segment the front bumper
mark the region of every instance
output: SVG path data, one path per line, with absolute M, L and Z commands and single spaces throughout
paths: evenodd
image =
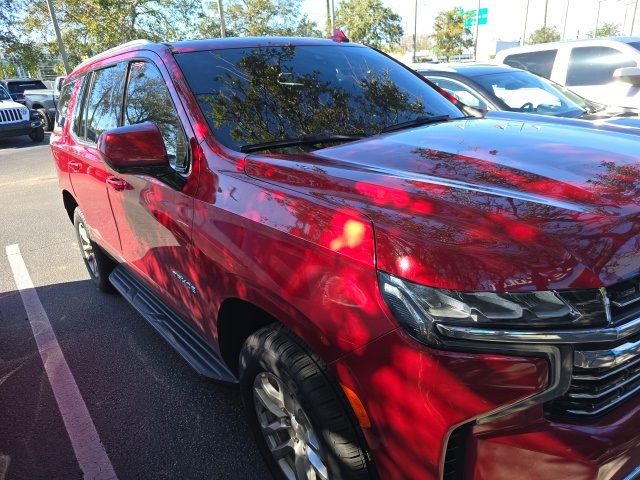
M 6 138 L 18 136 L 26 135 L 30 134 L 33 130 L 42 126 L 42 122 L 41 119 L 33 119 L 19 122 L 5 123 L 0 123 L 0 138 Z
M 437 350 L 422 345 L 399 329 L 342 358 L 332 365 L 342 384 L 355 392 L 363 403 L 371 421 L 371 428 L 362 428 L 382 478 L 405 479 L 441 479 L 446 471 L 466 480 L 530 480 L 544 478 L 562 478 L 566 480 L 630 480 L 632 472 L 640 465 L 640 397 L 633 398 L 598 420 L 561 422 L 548 419 L 544 411 L 545 392 L 556 383 L 549 358 L 530 352 L 526 356 Z

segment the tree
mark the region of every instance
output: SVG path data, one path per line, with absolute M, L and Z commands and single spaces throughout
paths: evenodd
M 453 55 L 458 54 L 462 54 L 464 49 L 471 47 L 473 44 L 473 37 L 471 31 L 463 25 L 465 20 L 462 8 L 453 8 L 453 9 L 441 11 L 437 16 L 435 20 L 433 37 L 434 41 L 434 48 L 438 56 L 444 56 L 448 59 Z
M 393 45 L 399 44 L 403 34 L 403 29 L 401 23 L 401 17 L 390 8 L 384 6 L 381 0 L 343 0 L 335 13 L 335 23 L 338 28 L 344 28 L 348 37 L 353 41 L 366 44 L 376 48 L 387 49 Z
M 170 0 L 65 0 L 56 2 L 57 15 L 71 64 L 76 64 L 80 61 L 107 49 L 128 41 L 141 38 L 156 41 L 168 41 L 181 39 L 194 35 L 193 18 L 202 16 L 202 7 L 200 3 L 192 0 L 177 2 Z M 54 39 L 50 23 L 49 13 L 45 2 L 30 3 L 30 14 L 23 20 L 22 41 L 26 43 L 29 39 L 38 38 L 48 46 L 47 39 Z M 54 42 L 51 42 L 52 52 L 58 53 Z
M 555 27 L 543 26 L 532 33 L 527 42 L 529 44 L 534 44 L 547 43 L 552 42 L 559 41 L 561 37 L 560 34 Z
M 606 23 L 599 27 L 598 27 L 596 31 L 592 31 L 587 35 L 592 38 L 601 37 L 605 37 L 616 36 L 621 35 L 620 25 L 615 24 L 611 23 Z
M 249 36 L 279 35 L 292 36 L 322 36 L 316 24 L 308 19 L 306 15 L 300 15 L 301 0 L 230 0 L 225 3 L 225 19 L 230 30 L 238 35 Z

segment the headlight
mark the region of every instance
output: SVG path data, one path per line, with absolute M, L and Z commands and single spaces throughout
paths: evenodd
M 21 108 L 20 111 L 21 115 L 23 118 L 27 116 L 29 114 L 29 110 L 26 108 Z
M 383 272 L 378 273 L 382 295 L 390 309 L 402 325 L 412 336 L 427 343 L 438 344 L 440 340 L 434 328 L 436 324 L 475 326 L 480 328 L 495 327 L 502 329 L 516 328 L 537 330 L 544 329 L 606 325 L 607 317 L 604 298 L 599 290 L 542 291 L 522 293 L 484 292 L 464 292 L 433 288 L 409 282 Z

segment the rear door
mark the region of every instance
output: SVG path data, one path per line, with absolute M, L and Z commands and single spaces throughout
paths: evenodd
M 508 55 L 504 58 L 503 63 L 512 67 L 530 71 L 530 72 L 551 80 L 558 51 L 555 47 L 551 49 L 532 51 L 528 52 L 516 53 Z
M 122 96 L 124 85 L 125 63 L 119 63 L 92 72 L 84 77 L 81 94 L 76 102 L 71 129 L 71 140 L 67 148 L 71 184 L 78 203 L 85 216 L 94 239 L 116 257 L 120 250 L 120 240 L 108 197 L 107 186 L 112 175 L 98 153 L 96 145 L 98 138 L 103 131 L 117 126 L 121 111 Z
M 116 174 L 123 183 L 123 189 L 110 188 L 109 195 L 122 242 L 122 253 L 127 265 L 160 293 L 166 301 L 186 318 L 194 321 L 195 326 L 199 328 L 203 315 L 198 309 L 198 294 L 193 277 L 195 271 L 191 238 L 191 232 L 194 200 L 186 191 L 196 191 L 197 175 L 191 171 L 189 141 L 195 137 L 189 125 L 182 122 L 177 112 L 178 98 L 166 85 L 171 82 L 168 73 L 158 59 L 156 64 L 152 56 L 129 62 L 125 94 L 122 124 L 129 125 L 146 122 L 154 122 L 161 131 L 172 167 L 182 179 L 183 187 L 173 186 L 150 176 L 134 174 Z

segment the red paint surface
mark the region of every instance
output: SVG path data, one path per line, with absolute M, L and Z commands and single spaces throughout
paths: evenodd
M 154 45 L 104 55 L 71 73 L 70 80 L 92 68 L 135 57 L 149 59 L 161 68 L 192 148 L 192 169 L 181 192 L 144 175 L 118 174 L 129 186 L 121 191 L 107 188 L 107 180 L 116 174 L 101 159 L 95 146 L 77 143 L 69 131 L 71 121 L 52 135 L 51 143 L 62 189 L 76 198 L 102 246 L 141 275 L 217 347 L 217 314 L 229 299 L 243 299 L 267 311 L 306 341 L 332 368 L 342 383 L 358 395 L 373 425 L 364 431 L 382 478 L 436 479 L 441 475 L 447 437 L 456 426 L 534 394 L 547 384 L 547 364 L 542 359 L 442 351 L 424 348 L 401 332 L 380 298 L 376 277 L 377 268 L 431 286 L 470 290 L 519 290 L 600 287 L 636 273 L 640 267 L 640 230 L 638 142 L 630 135 L 545 122 L 481 119 L 438 124 L 367 139 L 305 155 L 246 155 L 230 151 L 215 141 L 167 46 Z M 638 447 L 638 398 L 634 399 L 593 425 L 554 424 L 544 419 L 539 408 L 472 432 L 468 470 L 471 479 L 519 478 L 618 479 L 640 462 Z M 174 52 L 280 43 L 282 40 L 231 39 L 177 43 Z M 173 269 L 193 283 L 198 293 L 193 295 L 173 277 Z M 69 161 L 80 162 L 79 171 L 70 172 Z M 299 41 L 308 45 L 328 41 L 309 39 Z

